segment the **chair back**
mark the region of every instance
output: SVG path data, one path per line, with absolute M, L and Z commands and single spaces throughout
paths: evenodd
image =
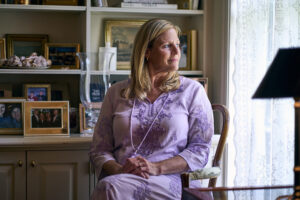
M 220 137 L 218 143 L 212 162 L 212 166 L 207 168 L 196 170 L 192 172 L 186 172 L 181 174 L 182 190 L 186 187 L 189 187 L 190 180 L 207 179 L 209 179 L 208 187 L 214 187 L 216 186 L 217 178 L 221 172 L 220 167 L 220 162 L 223 154 L 227 136 L 228 134 L 229 118 L 229 114 L 228 110 L 224 105 L 218 104 L 212 104 L 212 108 L 214 112 L 214 116 L 218 111 L 221 115 L 221 119 L 222 123 L 220 134 Z
M 217 147 L 212 163 L 212 167 L 220 167 L 220 163 L 224 150 L 228 133 L 229 121 L 229 112 L 227 108 L 223 105 L 219 104 L 212 104 L 212 107 L 213 111 L 216 111 L 221 113 L 222 121 L 222 126 L 220 134 L 220 138 Z M 215 187 L 216 185 L 217 178 L 211 178 L 209 181 L 208 187 Z

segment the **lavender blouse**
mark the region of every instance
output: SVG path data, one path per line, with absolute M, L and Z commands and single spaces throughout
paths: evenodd
M 137 100 L 127 100 L 121 97 L 120 93 L 123 88 L 127 87 L 129 81 L 122 81 L 117 83 L 110 87 L 104 99 L 98 121 L 95 127 L 90 153 L 91 159 L 95 167 L 98 178 L 104 163 L 110 160 L 116 160 L 119 164 L 124 164 L 127 158 L 133 156 L 135 151 L 140 155 L 152 162 L 156 162 L 179 155 L 186 160 L 190 170 L 202 168 L 207 164 L 212 135 L 214 131 L 213 124 L 213 115 L 211 105 L 204 89 L 199 82 L 184 77 L 180 77 L 180 85 L 179 89 L 161 95 L 152 103 L 147 99 L 143 101 Z

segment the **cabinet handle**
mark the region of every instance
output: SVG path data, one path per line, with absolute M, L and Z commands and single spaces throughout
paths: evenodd
M 32 162 L 31 160 L 31 165 L 32 167 L 36 167 L 36 161 L 34 159 Z
M 22 160 L 18 160 L 17 165 L 19 166 L 17 167 L 22 167 L 23 165 L 23 164 Z

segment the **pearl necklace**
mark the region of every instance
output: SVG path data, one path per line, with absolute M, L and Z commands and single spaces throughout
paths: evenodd
M 132 118 L 134 110 L 134 109 L 136 102 L 136 98 L 134 98 L 133 105 L 130 118 L 130 133 L 131 141 L 131 145 L 134 151 L 134 153 L 132 157 L 136 156 L 137 154 L 137 153 L 144 142 L 149 133 L 153 126 L 155 121 L 163 109 L 168 99 L 169 95 L 169 93 L 167 93 L 167 96 L 162 106 L 159 111 L 154 118 L 152 122 L 145 135 L 140 143 L 137 147 L 138 148 L 135 148 L 133 142 L 132 125 Z

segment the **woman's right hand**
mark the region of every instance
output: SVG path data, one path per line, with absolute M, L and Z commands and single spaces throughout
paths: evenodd
M 147 179 L 149 178 L 149 173 L 146 172 L 142 170 L 141 161 L 140 163 L 139 158 L 135 157 L 136 158 L 128 158 L 123 166 L 122 171 L 122 173 L 127 173 L 134 174 L 138 176 L 140 176 Z

